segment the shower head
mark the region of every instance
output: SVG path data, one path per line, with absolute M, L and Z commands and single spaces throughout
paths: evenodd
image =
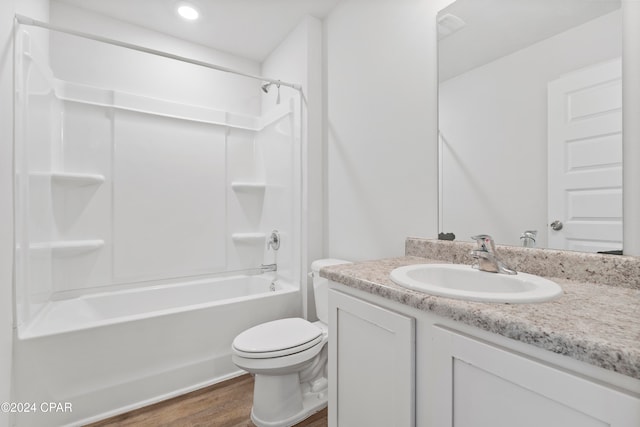
M 278 92 L 276 100 L 276 104 L 280 104 L 280 85 L 278 80 L 278 83 L 271 82 L 267 82 L 263 84 L 262 83 L 261 89 L 265 94 L 269 92 L 270 87 L 275 83 L 278 90 Z

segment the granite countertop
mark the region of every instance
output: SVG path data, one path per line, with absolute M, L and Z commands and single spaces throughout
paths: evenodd
M 640 290 L 629 287 L 598 284 L 558 277 L 548 277 L 562 287 L 564 295 L 552 301 L 533 304 L 506 304 L 474 302 L 433 296 L 403 288 L 393 283 L 389 277 L 391 270 L 401 266 L 423 263 L 442 263 L 443 260 L 414 256 L 387 259 L 326 267 L 320 271 L 320 276 L 369 293 L 447 318 L 557 353 L 640 380 Z

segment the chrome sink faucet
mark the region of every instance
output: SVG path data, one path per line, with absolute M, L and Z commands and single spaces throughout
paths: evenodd
M 516 271 L 508 267 L 497 257 L 494 240 L 491 236 L 482 234 L 484 235 L 471 236 L 472 239 L 476 240 L 477 248 L 469 252 L 474 259 L 475 257 L 476 263 L 472 266 L 482 271 L 513 275 L 517 274 Z

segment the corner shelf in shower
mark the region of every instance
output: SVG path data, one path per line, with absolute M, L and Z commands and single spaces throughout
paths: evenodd
M 264 242 L 266 238 L 266 233 L 254 232 L 252 233 L 233 233 L 231 236 L 233 241 L 238 244 L 259 244 Z
M 257 193 L 264 192 L 265 188 L 266 188 L 266 184 L 262 182 L 242 182 L 238 181 L 236 182 L 232 182 L 231 185 L 232 189 L 237 193 Z
M 82 186 L 99 185 L 105 182 L 105 177 L 99 174 L 79 173 L 55 172 L 35 172 L 30 175 L 40 177 L 50 177 L 52 182 L 58 185 L 81 187 Z
M 104 183 L 105 179 L 103 175 L 96 174 L 74 173 L 51 173 L 52 181 L 58 184 L 78 186 L 97 185 Z
M 91 240 L 65 240 L 34 243 L 29 246 L 30 250 L 34 250 L 38 251 L 45 250 L 51 250 L 54 256 L 71 256 L 94 251 L 100 249 L 104 246 L 104 240 L 96 239 Z

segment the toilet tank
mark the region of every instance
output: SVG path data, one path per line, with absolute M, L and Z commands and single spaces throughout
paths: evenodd
M 313 262 L 311 265 L 316 312 L 319 320 L 328 325 L 328 280 L 319 276 L 319 270 L 324 267 L 329 266 L 343 264 L 349 264 L 352 262 L 338 259 L 320 259 Z

